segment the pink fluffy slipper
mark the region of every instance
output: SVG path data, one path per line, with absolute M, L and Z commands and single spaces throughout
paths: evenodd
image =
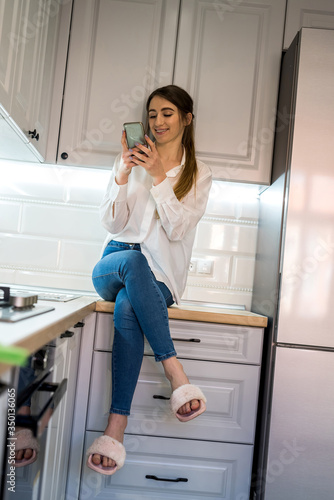
M 124 447 L 122 443 L 113 438 L 106 435 L 102 435 L 94 440 L 94 441 L 87 451 L 88 458 L 87 463 L 88 467 L 102 474 L 108 475 L 112 475 L 124 465 L 125 460 L 126 456 L 126 452 Z M 101 464 L 96 465 L 92 461 L 92 455 L 97 454 L 110 458 L 116 462 L 116 465 L 113 467 L 105 467 Z
M 33 453 L 32 457 L 28 459 L 24 458 L 15 460 L 15 467 L 21 467 L 26 466 L 36 461 L 37 457 L 37 454 L 39 450 L 39 446 L 37 440 L 33 436 L 32 430 L 24 428 L 20 430 L 15 433 L 16 440 L 15 445 L 15 450 L 16 452 L 21 450 L 32 449 Z
M 185 384 L 173 391 L 170 401 L 171 409 L 174 414 L 180 421 L 185 422 L 190 420 L 198 416 L 203 413 L 206 409 L 206 398 L 200 388 L 191 384 Z M 199 400 L 200 404 L 199 408 L 190 412 L 186 414 L 182 415 L 178 413 L 178 409 L 185 404 L 193 400 Z

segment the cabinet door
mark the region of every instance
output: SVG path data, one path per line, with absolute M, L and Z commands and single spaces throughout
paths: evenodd
M 199 322 L 180 320 L 170 320 L 170 329 L 172 338 L 179 358 L 184 358 L 212 361 L 221 361 L 248 364 L 261 364 L 263 329 L 261 328 Z M 113 315 L 106 313 L 97 313 L 97 325 L 94 345 L 94 349 L 100 351 L 111 351 L 114 337 L 114 330 Z M 145 338 L 145 354 L 153 355 L 153 353 L 148 343 Z
M 98 475 L 88 468 L 84 459 L 79 500 L 97 499 L 104 500 L 181 500 L 241 500 L 249 498 L 249 494 L 253 446 L 224 443 L 215 443 L 195 440 L 191 441 L 182 439 L 160 438 L 138 435 L 132 436 L 126 435 L 124 442 L 127 452 L 127 457 L 124 467 L 114 475 L 110 476 Z M 86 432 L 85 449 L 101 434 L 92 432 Z
M 121 149 L 120 141 L 123 122 L 142 121 L 144 117 L 144 107 L 146 98 L 154 88 L 171 83 L 175 50 L 179 0 L 82 0 L 74 2 L 74 6 L 70 45 L 57 163 L 97 166 L 112 166 L 114 159 Z
M 182 4 L 176 57 L 174 83 L 186 88 L 193 97 L 195 105 L 196 142 L 197 156 L 212 167 L 214 177 L 218 179 L 251 182 L 268 184 L 270 180 L 274 130 L 276 117 L 275 112 L 277 98 L 284 26 L 285 0 L 261 0 L 237 2 L 214 2 L 207 0 L 184 0 Z
M 334 29 L 334 4 L 333 0 L 288 0 L 287 7 L 286 23 L 284 41 L 284 48 L 287 49 L 290 45 L 297 33 L 302 27 L 317 28 Z
M 48 432 L 48 446 L 47 459 L 44 464 L 44 468 L 43 479 L 41 489 L 41 498 L 47 498 L 51 500 L 57 500 L 65 497 L 66 481 L 68 470 L 69 457 L 75 394 L 76 388 L 80 343 L 80 332 L 76 331 L 72 338 L 57 341 L 57 345 L 54 372 L 54 382 L 58 383 L 64 378 L 68 379 L 66 392 L 50 422 Z
M 182 438 L 245 443 L 252 444 L 254 440 L 254 434 L 258 394 L 259 366 L 189 360 L 182 360 L 185 371 L 193 384 L 200 386 L 207 398 L 207 410 L 203 415 L 185 424 L 179 421 L 170 411 L 169 400 L 171 393 L 170 385 L 164 375 L 161 363 L 156 363 L 153 356 L 144 356 L 143 362 L 131 409 L 131 414 L 128 421 L 127 432 L 133 434 L 168 436 Z M 93 360 L 92 377 L 88 410 L 87 430 L 103 431 L 106 426 L 110 407 L 112 382 L 111 367 L 111 353 L 95 352 Z
M 15 66 L 16 56 L 16 50 L 19 27 L 19 21 L 22 4 L 22 0 L 14 0 L 10 1 L 4 0 L 0 0 L 0 104 L 9 114 L 11 104 Z
M 68 395 L 66 390 L 66 392 L 52 416 L 48 424 L 45 455 L 44 459 L 41 486 L 40 494 L 42 498 L 50 498 L 50 500 L 54 500 L 51 494 L 54 477 L 57 478 L 60 464 L 59 461 L 61 454 L 63 429 L 65 424 L 64 419 L 65 418 L 64 411 Z M 66 376 L 67 339 L 62 340 L 58 339 L 54 341 L 55 347 L 54 360 L 52 376 L 52 383 L 60 383 Z
M 17 56 L 14 85 L 10 114 L 25 134 L 29 137 L 29 131 L 36 130 L 35 138 L 30 136 L 33 144 L 40 153 L 45 157 L 48 135 L 56 56 L 61 6 L 57 3 L 50 0 L 43 2 L 39 0 L 26 0 L 23 4 L 20 21 L 17 43 Z
M 75 389 L 73 422 L 70 440 L 70 453 L 67 471 L 68 471 L 65 498 L 67 500 L 73 499 L 78 499 L 80 483 L 80 473 L 82 465 L 82 460 L 85 460 L 85 453 L 84 442 L 89 389 L 89 385 L 93 351 L 93 344 L 95 328 L 96 313 L 94 312 L 85 318 L 84 322 L 85 324 L 80 334 L 81 341 L 79 359 L 77 378 L 77 383 Z
M 76 329 L 74 336 L 67 340 L 66 363 L 65 377 L 68 379 L 67 394 L 64 403 L 63 412 L 61 418 L 61 432 L 58 438 L 57 445 L 57 461 L 50 479 L 52 478 L 52 488 L 47 497 L 51 500 L 57 500 L 65 497 L 66 481 L 68 471 L 70 444 L 72 429 L 72 424 L 77 381 L 77 374 L 80 348 L 81 332 Z

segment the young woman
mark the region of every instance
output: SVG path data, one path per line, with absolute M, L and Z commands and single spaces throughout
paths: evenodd
M 101 220 L 108 233 L 102 257 L 92 272 L 95 289 L 104 300 L 115 301 L 114 316 L 114 340 L 112 356 L 112 401 L 108 423 L 103 436 L 96 439 L 88 451 L 88 467 L 104 474 L 112 474 L 124 465 L 125 451 L 122 443 L 133 396 L 136 386 L 143 357 L 145 335 L 153 351 L 157 362 L 161 362 L 172 389 L 171 406 L 176 417 L 183 422 L 189 420 L 204 412 L 206 399 L 201 390 L 190 383 L 176 354 L 169 330 L 167 307 L 179 302 L 185 287 L 196 227 L 205 210 L 211 185 L 211 171 L 207 166 L 195 158 L 193 122 L 193 101 L 186 91 L 174 85 L 169 85 L 154 91 L 147 100 L 148 125 L 155 141 L 146 136 L 148 147 L 139 144 L 132 150 L 128 149 L 124 131 L 122 135 L 122 153 L 116 158 L 109 185 L 101 205 Z

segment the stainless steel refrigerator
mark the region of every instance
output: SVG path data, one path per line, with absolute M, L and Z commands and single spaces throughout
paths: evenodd
M 276 128 L 272 184 L 260 194 L 260 216 L 252 311 L 267 315 L 269 319 L 265 345 L 253 477 L 253 498 L 269 500 L 328 500 L 334 498 L 334 30 L 305 28 L 301 30 L 283 58 Z

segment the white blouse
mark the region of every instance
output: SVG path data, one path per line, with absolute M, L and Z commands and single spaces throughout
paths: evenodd
M 111 239 L 127 243 L 139 243 L 153 273 L 158 281 L 164 282 L 173 294 L 174 301 L 178 304 L 186 286 L 187 275 L 195 236 L 196 226 L 205 211 L 212 180 L 211 169 L 197 159 L 198 170 L 196 183 L 185 197 L 180 202 L 176 197 L 173 190 L 185 161 L 185 154 L 180 165 L 166 172 L 167 178 L 156 186 L 152 186 L 152 179 L 145 169 L 139 166 L 134 167 L 125 185 L 118 185 L 114 179 L 122 161 L 120 153 L 115 160 L 110 181 L 100 207 L 100 213 L 102 224 L 109 233 L 104 243 L 103 251 Z

